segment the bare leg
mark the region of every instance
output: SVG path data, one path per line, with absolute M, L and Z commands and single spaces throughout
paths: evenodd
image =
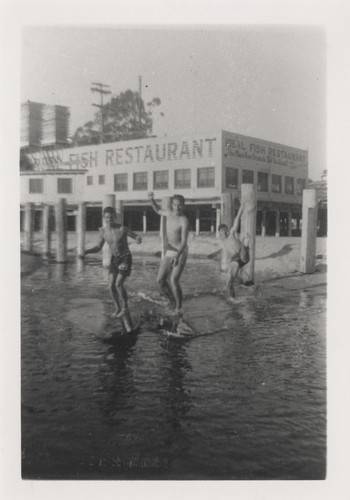
M 119 299 L 121 306 L 120 312 L 118 313 L 118 317 L 125 315 L 128 310 L 127 297 L 127 293 L 124 286 L 124 282 L 126 278 L 126 275 L 120 274 L 118 274 L 116 281 L 116 287 L 118 294 Z
M 117 275 L 112 273 L 110 273 L 108 277 L 109 281 L 109 290 L 116 309 L 116 311 L 114 315 L 118 314 L 120 310 L 120 305 L 117 291 L 116 286 L 116 281 Z
M 180 278 L 186 263 L 187 259 L 187 253 L 181 255 L 179 261 L 178 265 L 173 268 L 171 273 L 170 280 L 170 284 L 172 292 L 175 298 L 176 306 L 176 312 L 180 312 L 182 308 L 182 303 L 183 297 L 182 290 L 180 286 Z
M 175 300 L 174 296 L 167 280 L 169 272 L 170 272 L 171 268 L 171 259 L 167 257 L 162 259 L 160 265 L 157 278 L 157 281 L 161 288 L 163 295 L 172 303 L 170 304 L 174 304 Z
M 238 273 L 239 268 L 239 264 L 236 262 L 232 262 L 229 266 L 229 268 L 227 272 L 226 286 L 229 293 L 231 297 L 235 297 L 234 285 L 234 281 Z

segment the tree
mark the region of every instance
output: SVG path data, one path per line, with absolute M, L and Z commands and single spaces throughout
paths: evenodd
M 156 97 L 151 101 L 145 105 L 138 92 L 130 90 L 127 90 L 112 98 L 110 102 L 103 106 L 103 143 L 125 140 L 145 138 L 151 135 L 153 123 L 152 113 L 161 103 L 160 99 Z M 98 144 L 100 140 L 101 113 L 99 110 L 95 115 L 94 120 L 87 123 L 77 129 L 72 137 L 72 145 L 77 145 Z

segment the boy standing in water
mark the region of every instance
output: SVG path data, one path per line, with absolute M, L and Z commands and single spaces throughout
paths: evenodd
M 127 294 L 124 285 L 125 280 L 131 274 L 132 258 L 128 244 L 127 237 L 134 238 L 139 245 L 143 239 L 125 226 L 116 223 L 116 213 L 114 207 L 106 207 L 103 212 L 105 226 L 99 229 L 99 240 L 96 246 L 85 251 L 85 255 L 99 252 L 102 248 L 105 242 L 107 242 L 112 252 L 112 256 L 109 268 L 109 288 L 116 310 L 113 316 L 120 318 L 126 317 L 129 323 L 131 323 L 130 318 L 127 300 Z
M 167 244 L 165 254 L 161 261 L 158 273 L 157 280 L 161 287 L 163 292 L 172 303 L 175 303 L 175 314 L 182 315 L 182 292 L 179 281 L 187 260 L 188 252 L 188 247 L 187 243 L 189 228 L 189 222 L 187 218 L 183 213 L 184 209 L 185 201 L 182 195 L 175 194 L 171 200 L 171 210 L 162 210 L 155 201 L 153 191 L 148 194 L 153 209 L 158 215 L 166 217 L 166 230 Z

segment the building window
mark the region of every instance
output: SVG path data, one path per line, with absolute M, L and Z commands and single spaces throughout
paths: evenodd
M 87 176 L 87 185 L 93 185 L 93 177 L 91 176 Z
M 295 178 L 286 176 L 285 179 L 285 194 L 293 195 L 294 193 L 294 179 Z
M 297 195 L 302 195 L 304 188 L 305 190 L 306 184 L 306 180 L 304 179 L 297 179 Z
M 153 176 L 153 189 L 168 189 L 168 178 L 169 176 L 168 171 L 164 170 L 162 171 L 154 171 Z
M 104 185 L 105 183 L 105 175 L 99 175 L 98 178 L 98 182 L 100 185 Z
M 243 170 L 242 173 L 242 183 L 247 184 L 254 184 L 254 171 L 248 170 Z
M 197 187 L 202 188 L 215 187 L 215 168 L 213 167 L 207 167 L 203 168 L 198 168 L 197 173 Z
M 272 185 L 271 189 L 273 193 L 281 193 L 282 191 L 282 178 L 280 175 L 272 174 Z
M 126 173 L 122 173 L 124 174 L 115 174 L 114 177 L 114 191 L 127 191 L 128 189 L 128 174 Z
M 258 191 L 267 192 L 268 192 L 268 173 L 260 172 L 258 172 L 258 176 L 257 189 Z
M 238 169 L 236 168 L 230 167 L 226 167 L 226 188 L 237 188 L 238 186 Z
M 190 188 L 191 186 L 191 170 L 189 169 L 177 169 L 179 170 L 175 170 L 175 188 L 181 189 Z
M 70 178 L 58 178 L 57 181 L 57 190 L 58 194 L 68 194 L 72 193 L 72 179 Z
M 138 172 L 133 174 L 133 190 L 147 190 L 147 172 Z
M 34 178 L 36 179 L 29 179 L 29 193 L 37 194 L 42 193 L 43 193 L 43 179 L 39 178 Z

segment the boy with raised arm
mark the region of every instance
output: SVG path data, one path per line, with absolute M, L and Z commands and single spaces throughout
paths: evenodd
M 158 273 L 157 280 L 161 287 L 163 292 L 172 303 L 175 303 L 175 314 L 182 315 L 182 292 L 179 281 L 187 260 L 188 252 L 188 247 L 187 243 L 189 228 L 189 222 L 187 218 L 183 213 L 185 201 L 183 195 L 175 194 L 171 200 L 171 210 L 162 210 L 155 201 L 153 191 L 148 194 L 153 209 L 158 215 L 166 217 L 166 230 L 167 244 L 164 256 L 161 261 Z
M 213 257 L 222 251 L 221 270 L 222 271 L 226 272 L 226 288 L 232 298 L 235 298 L 234 285 L 234 281 L 238 274 L 243 272 L 243 268 L 249 261 L 249 237 L 248 235 L 240 239 L 238 238 L 237 231 L 243 209 L 243 205 L 241 205 L 230 232 L 226 224 L 220 224 L 219 228 L 219 237 L 221 241 L 222 249 L 208 257 Z
M 109 270 L 109 288 L 116 310 L 113 316 L 120 318 L 126 316 L 130 323 L 127 295 L 124 285 L 125 280 L 131 274 L 132 258 L 128 244 L 127 237 L 134 238 L 139 245 L 143 239 L 125 226 L 116 223 L 116 213 L 114 207 L 106 207 L 103 212 L 105 226 L 99 229 L 99 240 L 96 246 L 85 251 L 84 255 L 100 252 L 105 242 L 107 242 L 111 250 L 112 255 Z

